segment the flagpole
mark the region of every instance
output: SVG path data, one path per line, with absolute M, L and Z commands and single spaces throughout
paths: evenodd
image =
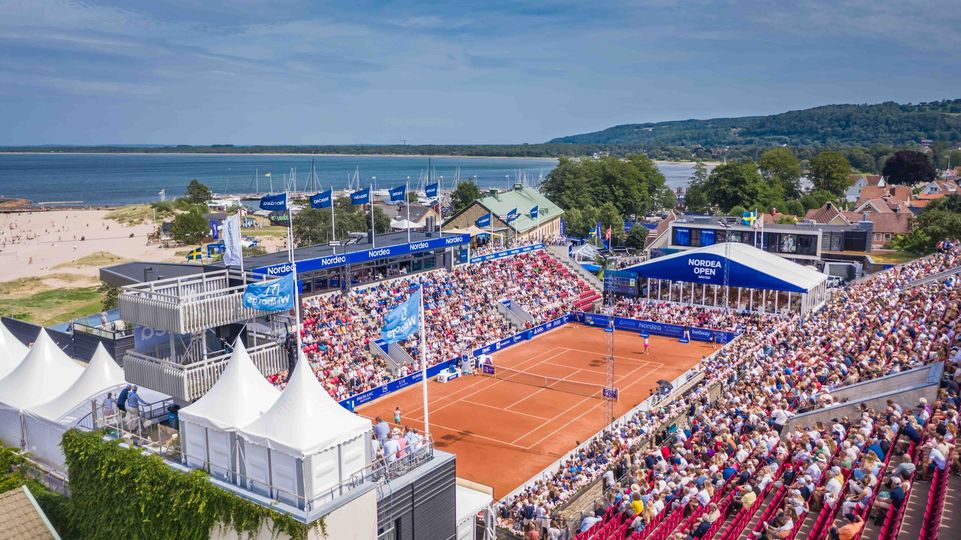
M 289 202 L 289 197 L 285 190 L 285 203 L 288 215 L 288 258 L 292 268 L 295 306 L 294 305 L 295 315 L 295 320 L 294 329 L 296 337 L 297 347 L 297 356 L 295 362 L 299 361 L 299 356 L 302 349 L 302 343 L 300 329 L 300 311 L 299 292 L 297 270 L 294 254 L 292 231 L 292 214 Z
M 333 242 L 336 242 L 335 222 L 334 199 L 334 194 L 332 184 L 330 187 L 330 194 L 331 216 L 331 245 L 335 255 L 336 253 L 336 247 Z
M 370 206 L 371 218 L 371 231 L 372 247 L 376 248 L 376 232 L 374 218 L 373 186 L 371 183 L 368 193 L 368 201 Z
M 420 292 L 419 316 L 420 320 L 420 352 L 422 368 L 422 388 L 424 415 L 424 422 L 425 440 L 429 440 L 430 436 L 429 425 L 428 398 L 427 375 L 426 344 L 426 322 L 424 316 L 424 298 L 423 300 L 424 286 L 422 282 Z
M 409 191 L 409 178 L 408 176 L 405 189 L 404 196 L 406 200 L 407 212 L 407 243 L 410 245 L 411 241 L 410 224 L 411 226 L 410 217 L 410 198 L 408 193 Z

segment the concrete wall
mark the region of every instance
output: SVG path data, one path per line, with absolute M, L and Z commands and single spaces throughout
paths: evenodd
M 881 410 L 885 407 L 889 399 L 901 406 L 904 410 L 908 410 L 917 405 L 919 399 L 924 396 L 931 404 L 936 400 L 939 387 L 938 383 L 920 385 L 906 390 L 897 390 L 876 395 L 865 399 L 855 400 L 795 416 L 788 420 L 782 434 L 786 437 L 796 426 L 807 427 L 813 426 L 820 421 L 825 425 L 829 424 L 832 418 L 839 418 L 845 416 L 852 418 L 859 414 L 858 407 L 863 404 L 875 410 Z
M 875 379 L 858 383 L 830 391 L 836 402 L 843 402 L 914 387 L 920 385 L 939 381 L 943 370 L 943 363 L 938 363 Z

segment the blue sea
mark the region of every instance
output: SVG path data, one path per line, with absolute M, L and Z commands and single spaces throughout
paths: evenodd
M 157 201 L 161 190 L 170 198 L 182 195 L 191 179 L 196 179 L 221 194 L 267 192 L 272 184 L 276 191 L 284 190 L 285 178 L 290 179 L 292 169 L 296 170 L 297 191 L 304 191 L 312 166 L 322 187 L 344 188 L 355 172 L 364 186 L 375 182 L 381 189 L 401 184 L 409 177 L 414 188 L 428 170 L 428 157 L 362 156 L 155 154 L 0 154 L 0 197 L 29 199 L 34 202 L 66 202 L 87 205 L 114 205 Z M 475 179 L 480 187 L 507 187 L 523 176 L 532 184 L 549 173 L 558 163 L 555 159 L 432 157 L 429 162 L 434 177 L 441 180 L 444 188 L 449 188 L 458 171 L 461 179 Z M 694 164 L 687 163 L 659 164 L 671 187 L 686 185 Z

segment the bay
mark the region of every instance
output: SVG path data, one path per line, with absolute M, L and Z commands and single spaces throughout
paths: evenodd
M 0 154 L 0 197 L 29 199 L 34 202 L 67 202 L 86 205 L 115 205 L 159 201 L 159 192 L 164 189 L 168 199 L 182 195 L 191 179 L 197 179 L 217 193 L 233 194 L 269 191 L 272 182 L 274 190 L 280 191 L 295 168 L 298 191 L 304 189 L 312 166 L 322 187 L 344 188 L 355 170 L 363 187 L 375 182 L 381 189 L 403 184 L 409 176 L 413 188 L 428 172 L 428 158 L 415 156 L 377 156 L 225 154 Z M 461 180 L 474 179 L 482 189 L 489 187 L 506 188 L 524 176 L 532 185 L 545 176 L 558 164 L 556 159 L 432 157 L 430 163 L 434 176 L 448 189 L 459 169 Z M 671 187 L 685 186 L 694 165 L 689 163 L 657 163 Z

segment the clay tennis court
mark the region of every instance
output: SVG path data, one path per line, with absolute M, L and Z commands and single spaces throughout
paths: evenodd
M 428 382 L 430 428 L 438 449 L 457 454 L 457 476 L 494 487 L 494 498 L 501 498 L 606 426 L 604 399 L 475 374 L 446 383 Z M 604 385 L 608 335 L 602 329 L 568 324 L 492 355 L 495 365 L 577 382 Z M 672 380 L 713 351 L 711 345 L 702 342 L 680 343 L 674 338 L 650 336 L 650 354 L 644 355 L 642 339 L 635 332 L 619 331 L 615 333 L 615 385 L 619 390 L 619 400 L 615 403 L 614 416 L 620 416 L 647 398 L 659 379 Z M 400 406 L 403 424 L 423 429 L 422 388 L 419 384 L 358 408 L 361 415 L 371 418 L 379 415 L 388 422 L 392 422 L 394 409 Z

